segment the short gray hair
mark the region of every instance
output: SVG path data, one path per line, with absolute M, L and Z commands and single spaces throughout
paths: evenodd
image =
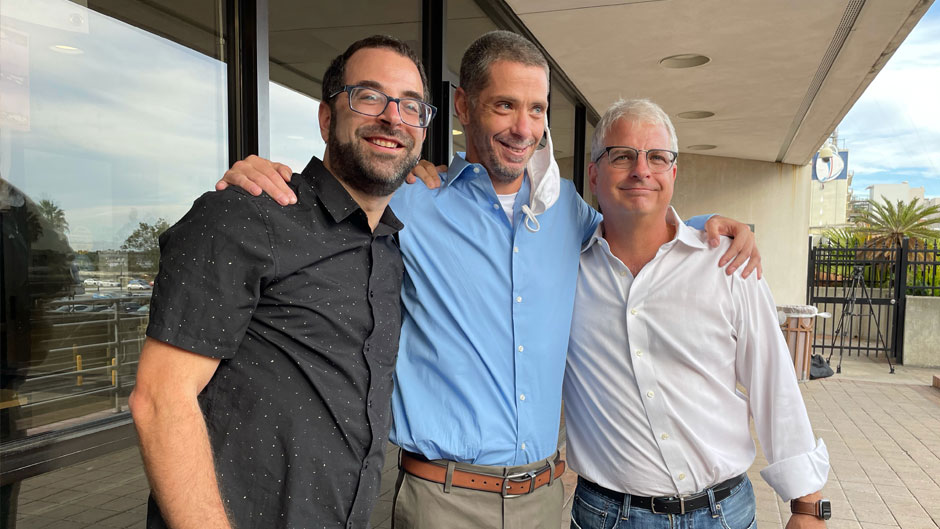
M 625 100 L 621 98 L 614 102 L 605 112 L 595 129 L 592 140 L 591 149 L 591 161 L 595 162 L 604 153 L 606 137 L 613 125 L 618 121 L 623 119 L 635 123 L 646 123 L 662 125 L 667 129 L 670 139 L 670 149 L 678 152 L 677 136 L 673 125 L 665 111 L 658 105 L 647 99 L 633 99 Z
M 493 63 L 499 61 L 506 61 L 544 68 L 547 82 L 549 78 L 549 65 L 539 48 L 527 39 L 511 31 L 495 30 L 484 34 L 475 41 L 468 47 L 461 60 L 459 80 L 460 86 L 468 96 L 471 101 L 475 102 L 478 95 L 488 85 L 490 74 L 489 69 Z

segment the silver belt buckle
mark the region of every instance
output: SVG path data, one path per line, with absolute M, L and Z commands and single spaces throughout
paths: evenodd
M 518 497 L 530 493 L 535 490 L 536 479 L 538 475 L 542 470 L 536 470 L 507 476 L 504 478 L 503 485 L 501 489 L 501 496 L 505 499 Z M 530 486 L 528 491 L 520 494 L 508 494 L 510 482 L 515 482 L 524 481 L 519 478 L 528 478 Z
M 686 513 L 685 506 L 685 496 L 679 496 L 678 498 L 680 505 L 680 515 L 684 515 Z M 655 497 L 650 497 L 650 509 L 652 513 L 657 514 L 667 514 L 669 513 L 656 511 L 655 506 Z

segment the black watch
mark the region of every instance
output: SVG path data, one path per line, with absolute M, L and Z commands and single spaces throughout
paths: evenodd
M 791 513 L 796 514 L 805 514 L 813 516 L 823 520 L 829 520 L 831 517 L 831 505 L 829 499 L 822 499 L 814 503 L 812 502 L 806 502 L 795 500 L 791 500 L 790 505 Z

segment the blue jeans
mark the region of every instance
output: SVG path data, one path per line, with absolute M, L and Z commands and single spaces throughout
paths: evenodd
M 681 515 L 655 514 L 647 509 L 630 506 L 630 495 L 624 495 L 624 500 L 615 500 L 579 483 L 575 493 L 571 515 L 571 529 L 756 529 L 756 505 L 752 486 L 747 477 L 731 490 L 730 496 L 707 507 Z

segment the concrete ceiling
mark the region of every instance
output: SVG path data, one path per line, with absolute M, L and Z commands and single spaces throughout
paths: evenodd
M 826 139 L 934 0 L 791 0 L 770 2 L 749 0 L 507 0 L 511 7 L 599 113 L 618 97 L 648 97 L 663 106 L 675 123 L 681 152 L 805 165 Z M 661 58 L 692 53 L 708 56 L 712 61 L 695 68 L 669 69 L 660 65 Z M 677 114 L 690 111 L 710 111 L 715 116 L 696 120 L 679 118 Z M 711 151 L 689 151 L 687 147 L 702 144 L 716 145 Z

